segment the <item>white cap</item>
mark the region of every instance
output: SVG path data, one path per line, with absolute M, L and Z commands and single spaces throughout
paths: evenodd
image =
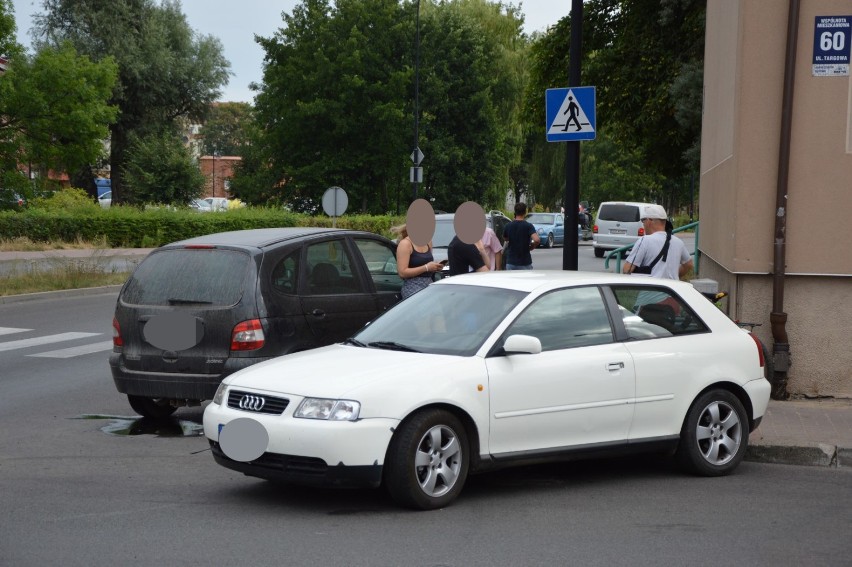
M 668 217 L 664 208 L 660 205 L 654 204 L 644 205 L 644 210 L 640 218 L 667 220 Z

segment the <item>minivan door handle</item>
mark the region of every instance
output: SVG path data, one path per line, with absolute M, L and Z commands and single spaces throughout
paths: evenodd
M 623 362 L 614 362 L 612 363 L 608 363 L 607 367 L 608 371 L 612 371 L 610 372 L 617 371 L 623 369 L 625 365 L 624 364 Z
M 318 318 L 323 318 L 326 316 L 326 312 L 322 310 L 317 308 L 318 309 L 314 309 L 311 313 L 312 315 Z

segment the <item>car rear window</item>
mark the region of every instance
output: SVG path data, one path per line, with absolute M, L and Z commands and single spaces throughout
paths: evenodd
M 640 222 L 640 208 L 634 205 L 612 204 L 608 205 L 602 205 L 600 209 L 598 218 L 599 220 L 623 222 Z
M 549 214 L 531 214 L 526 217 L 527 222 L 535 224 L 554 224 L 555 220 L 555 215 Z
M 228 306 L 238 303 L 242 295 L 242 284 L 251 255 L 240 251 L 216 249 L 169 249 L 153 253 L 139 265 L 124 288 L 121 298 L 124 303 L 139 305 L 195 305 Z

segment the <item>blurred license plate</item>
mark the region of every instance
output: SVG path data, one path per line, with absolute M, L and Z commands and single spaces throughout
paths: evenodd
M 626 234 L 626 229 L 610 229 L 610 234 Z

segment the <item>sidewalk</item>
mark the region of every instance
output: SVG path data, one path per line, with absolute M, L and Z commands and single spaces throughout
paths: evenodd
M 759 428 L 751 434 L 745 460 L 759 462 L 834 467 L 852 467 L 852 399 L 821 398 L 780 401 L 770 400 L 766 413 Z M 0 268 L 6 263 L 30 262 L 54 258 L 85 259 L 95 257 L 106 260 L 139 262 L 153 249 L 144 249 L 76 250 L 55 250 L 40 252 L 0 252 Z M 119 286 L 105 288 L 38 293 L 21 296 L 0 297 L 0 304 L 51 297 L 61 297 L 116 292 Z
M 821 398 L 780 401 L 770 400 L 769 405 L 759 428 L 751 434 L 749 446 L 745 459 L 749 461 L 836 467 L 852 467 L 852 399 Z

